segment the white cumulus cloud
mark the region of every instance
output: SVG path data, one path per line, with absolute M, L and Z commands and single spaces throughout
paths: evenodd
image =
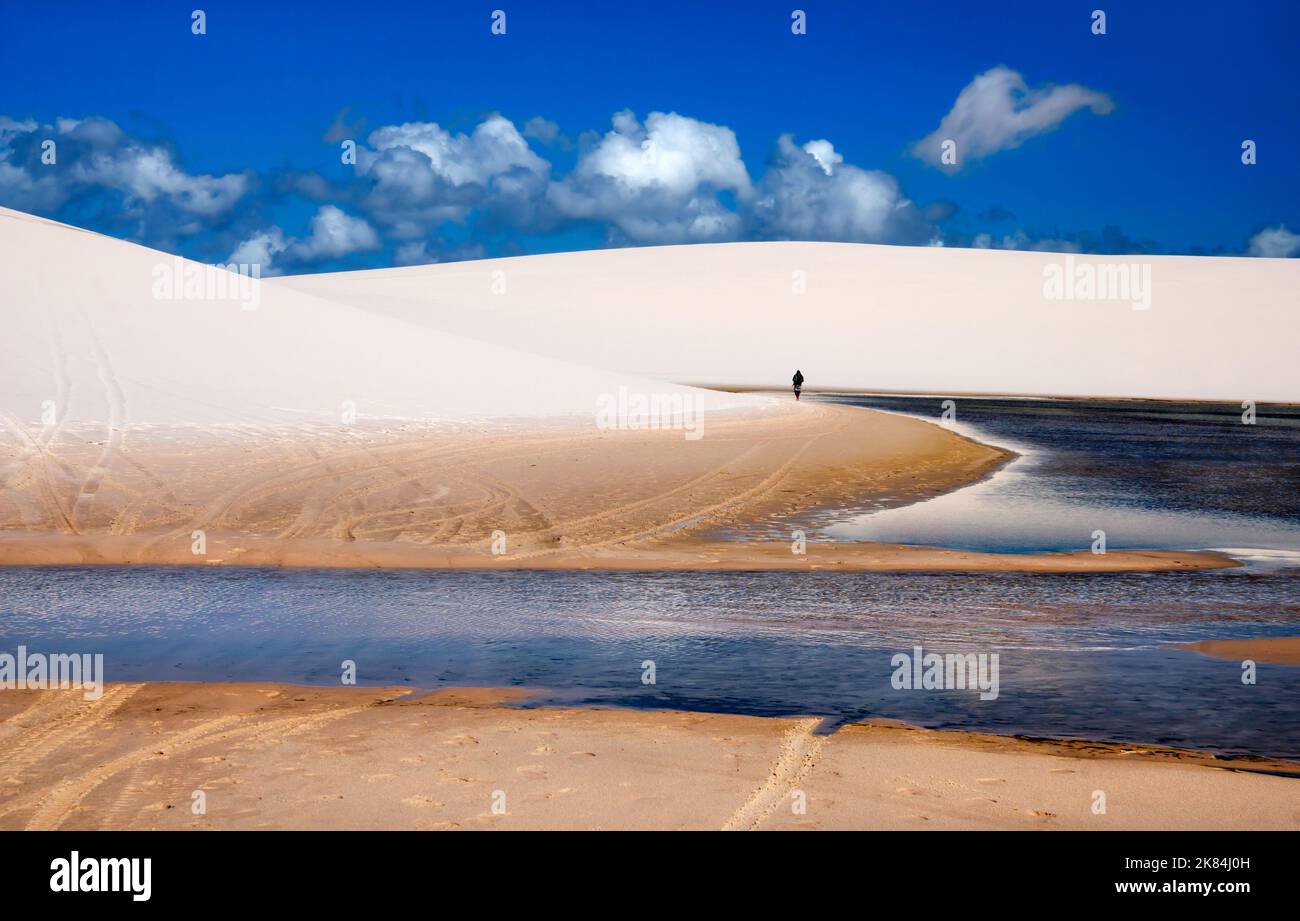
M 532 138 L 547 146 L 560 142 L 563 143 L 564 138 L 557 123 L 540 116 L 535 116 L 526 122 L 521 133 L 525 137 Z
M 272 227 L 266 230 L 260 231 L 238 244 L 227 261 L 236 264 L 259 265 L 264 275 L 271 268 L 276 256 L 285 250 L 288 245 L 282 230 L 278 227 Z
M 1022 229 L 1018 229 L 1013 233 L 998 237 L 986 232 L 977 234 L 970 243 L 973 249 L 996 249 L 1050 252 L 1077 253 L 1082 251 L 1079 245 L 1071 241 L 1055 239 L 1033 239 Z
M 464 221 L 472 210 L 481 207 L 508 218 L 512 223 L 526 224 L 534 215 L 550 176 L 550 163 L 533 152 L 510 120 L 500 115 L 491 115 L 467 134 L 454 134 L 432 122 L 415 122 L 382 127 L 369 134 L 367 147 L 358 148 L 357 170 L 372 183 L 361 206 L 399 238 L 412 239 L 423 237 L 430 226 L 445 220 Z
M 799 147 L 790 135 L 779 137 L 776 158 L 758 184 L 749 212 L 755 223 L 757 235 L 768 238 L 824 241 L 930 243 L 937 233 L 914 203 L 905 197 L 896 178 L 881 171 L 865 170 L 846 163 L 828 140 L 816 140 Z
M 960 92 L 956 101 L 937 129 L 911 147 L 915 157 L 939 166 L 943 142 L 950 139 L 956 143 L 956 163 L 945 168 L 956 171 L 965 164 L 1020 145 L 1030 138 L 1055 128 L 1074 112 L 1087 107 L 1096 114 L 1108 114 L 1115 106 L 1109 96 L 1077 84 L 1029 88 L 1020 73 L 1000 65 L 980 74 Z
M 561 217 L 607 221 L 633 242 L 676 242 L 732 239 L 741 231 L 741 218 L 719 200 L 718 193 L 729 192 L 743 200 L 751 196 L 751 183 L 732 129 L 673 113 L 652 112 L 642 125 L 630 111 L 623 111 L 613 116 L 613 129 L 582 154 L 572 173 L 549 187 L 548 200 Z
M 304 238 L 287 238 L 280 227 L 273 226 L 255 233 L 237 245 L 227 261 L 233 263 L 260 265 L 262 274 L 272 274 L 281 269 L 280 262 L 307 264 L 322 260 L 337 259 L 353 253 L 380 249 L 382 245 L 379 235 L 366 220 L 349 215 L 334 205 L 324 205 L 310 219 L 308 235 Z
M 363 219 L 352 217 L 333 205 L 327 205 L 320 208 L 310 221 L 310 234 L 306 239 L 294 242 L 289 248 L 296 258 L 306 261 L 324 258 L 338 258 L 358 251 L 379 249 L 381 244 L 378 235 L 370 224 Z
M 57 118 L 52 125 L 0 116 L 0 200 L 19 209 L 47 212 L 94 194 L 115 193 L 120 197 L 119 215 L 144 227 L 151 224 L 164 225 L 169 232 L 193 233 L 229 216 L 237 203 L 252 189 L 252 174 L 240 172 L 220 176 L 185 172 L 165 146 L 131 137 L 112 121 L 98 116 L 84 119 Z M 53 141 L 53 163 L 43 162 L 45 141 Z
M 1292 233 L 1284 224 L 1259 231 L 1250 240 L 1248 246 L 1248 255 L 1256 257 L 1287 258 L 1300 255 L 1300 234 Z

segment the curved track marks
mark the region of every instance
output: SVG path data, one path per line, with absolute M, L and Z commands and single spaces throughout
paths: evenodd
M 783 738 L 777 759 L 773 764 L 768 778 L 722 826 L 722 831 L 739 831 L 754 830 L 785 801 L 811 771 L 828 737 L 813 734 L 822 721 L 816 718 L 808 718 L 798 722 Z
M 141 804 L 141 793 L 164 782 L 166 772 L 174 767 L 177 759 L 201 749 L 217 747 L 225 753 L 302 734 L 366 709 L 366 704 L 289 715 L 265 720 L 249 714 L 231 714 L 211 717 L 177 731 L 139 733 L 128 750 L 79 773 L 18 796 L 0 807 L 0 819 L 20 813 L 29 813 L 22 826 L 30 830 L 56 830 L 69 821 L 86 798 L 112 780 L 125 776 L 124 785 L 114 799 L 110 811 L 114 816 L 140 812 L 146 804 Z M 140 689 L 140 685 L 121 685 L 110 688 L 100 701 L 70 706 L 67 700 L 38 699 L 31 707 L 0 724 L 13 739 L 0 759 L 0 772 L 19 781 L 34 765 L 59 756 L 89 731 L 102 726 Z

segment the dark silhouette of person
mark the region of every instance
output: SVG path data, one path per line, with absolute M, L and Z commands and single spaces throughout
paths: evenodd
M 797 369 L 792 379 L 793 385 L 793 389 L 797 402 L 800 398 L 801 391 L 804 381 L 804 377 L 799 369 Z

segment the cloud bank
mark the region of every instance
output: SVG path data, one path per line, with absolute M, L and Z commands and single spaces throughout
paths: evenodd
M 189 173 L 167 146 L 130 136 L 108 119 L 94 117 L 82 119 L 60 118 L 49 124 L 0 116 L 0 201 L 11 208 L 50 215 L 69 207 L 98 214 L 110 225 L 128 230 L 134 236 L 170 242 L 202 231 L 229 218 L 255 187 L 256 179 L 250 171 L 217 175 Z
M 757 240 L 805 240 L 1089 252 L 1155 252 L 1155 245 L 1108 226 L 1102 233 L 1028 232 L 1011 223 L 1016 217 L 997 205 L 972 215 L 973 228 L 961 232 L 951 221 L 962 209 L 950 200 L 915 203 L 892 173 L 850 163 L 831 138 L 777 137 L 760 171 L 750 171 L 732 128 L 676 112 L 637 113 L 614 112 L 607 130 L 571 136 L 541 115 L 528 119 L 521 128 L 501 114 L 491 113 L 463 132 L 428 120 L 383 125 L 354 140 L 364 120 L 345 121 L 343 111 L 324 132 L 324 143 L 356 154 L 331 169 L 207 174 L 188 170 L 170 145 L 133 136 L 105 118 L 57 119 L 52 123 L 0 116 L 0 204 L 105 231 L 205 261 L 259 264 L 265 274 L 329 270 L 365 265 L 415 264 L 522 252 L 527 238 L 566 233 L 585 240 L 603 236 L 606 246 Z M 1075 84 L 1030 90 L 1017 72 L 1001 67 L 980 74 L 961 94 L 936 131 L 912 149 L 917 156 L 931 160 L 943 138 L 957 141 L 959 165 L 1017 146 L 1085 107 L 1102 114 L 1111 110 L 1110 97 Z M 1300 256 L 1300 237 L 1281 224 L 1261 230 L 1242 247 L 1252 256 Z

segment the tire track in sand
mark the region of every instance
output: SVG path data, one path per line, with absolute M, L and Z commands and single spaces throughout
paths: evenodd
M 38 492 L 49 516 L 54 525 L 67 533 L 77 535 L 79 531 L 63 507 L 49 470 L 51 456 L 40 442 L 29 434 L 21 421 L 4 413 L 0 413 L 0 422 L 16 436 L 20 443 L 25 442 L 29 453 L 33 458 L 31 466 L 35 468 Z
M 797 465 L 804 454 L 821 438 L 842 430 L 846 423 L 841 423 L 833 429 L 821 431 L 802 439 L 797 450 L 780 465 L 756 485 L 705 507 L 692 509 L 690 514 L 657 523 L 642 529 L 597 540 L 574 542 L 566 546 L 567 552 L 588 551 L 660 537 L 694 523 L 712 519 L 719 515 L 758 501 L 775 491 Z M 555 549 L 543 548 L 511 555 L 512 560 L 526 559 L 556 553 Z M 624 513 L 624 506 L 619 506 L 590 517 L 607 517 Z M 724 464 L 704 476 L 706 478 L 726 468 Z M 679 487 L 663 495 L 677 492 L 684 487 Z M 631 505 L 645 504 L 645 499 Z M 745 450 L 740 456 L 751 453 Z M 561 523 L 555 527 L 561 527 L 566 523 Z
M 250 726 L 239 726 L 249 720 L 245 715 L 229 715 L 208 720 L 181 732 L 147 739 L 145 745 L 102 764 L 79 777 L 66 780 L 36 797 L 5 810 L 9 812 L 35 807 L 25 826 L 26 830 L 54 830 L 62 826 L 88 796 L 101 785 L 124 771 L 135 771 L 153 759 L 163 761 L 193 749 L 219 744 L 258 742 L 272 736 L 279 739 L 315 728 L 361 711 L 366 706 L 353 706 L 300 716 L 289 716 Z M 137 791 L 129 786 L 116 797 L 114 808 L 121 812 L 125 799 Z
M 137 749 L 101 765 L 80 776 L 63 780 L 42 792 L 19 803 L 11 804 L 0 815 L 35 807 L 25 826 L 26 830 L 51 830 L 57 828 L 88 794 L 109 778 L 150 758 L 163 757 L 157 750 L 184 748 L 240 720 L 238 716 L 231 715 L 207 720 L 187 730 L 163 738 L 151 737 L 146 740 L 145 750 Z
M 772 814 L 811 771 L 821 750 L 829 736 L 818 736 L 813 733 L 822 721 L 816 717 L 800 720 L 782 739 L 777 759 L 771 768 L 769 777 L 721 827 L 722 831 L 742 831 L 755 830 L 768 816 Z
M 43 725 L 31 732 L 19 737 L 0 758 L 0 769 L 7 776 L 17 777 L 60 748 L 76 740 L 103 723 L 142 688 L 141 684 L 111 686 L 100 699 L 93 701 L 79 700 L 86 705 L 57 713 Z M 50 695 L 81 695 L 79 690 L 41 692 Z M 16 809 L 18 804 L 10 803 L 0 807 L 0 817 Z M 38 701 L 26 714 L 43 713 L 42 704 Z
M 54 374 L 56 394 L 55 407 L 55 417 L 52 424 L 44 425 L 38 439 L 39 443 L 43 449 L 48 447 L 62 428 L 69 412 L 73 386 L 73 381 L 68 369 L 67 354 L 57 320 L 52 317 L 47 317 L 47 327 L 49 331 L 51 366 Z
M 86 321 L 90 334 L 93 355 L 108 407 L 108 432 L 101 453 L 80 486 L 71 511 L 72 521 L 76 521 L 81 501 L 94 501 L 115 457 L 123 452 L 128 412 L 128 406 L 124 392 L 113 369 L 111 362 L 98 337 L 90 327 L 88 317 Z
M 44 731 L 51 721 L 62 721 L 75 712 L 82 700 L 71 694 L 39 694 L 29 706 L 0 722 L 0 744 L 4 744 L 14 736 L 29 730 Z M 0 768 L 5 764 L 0 759 Z

